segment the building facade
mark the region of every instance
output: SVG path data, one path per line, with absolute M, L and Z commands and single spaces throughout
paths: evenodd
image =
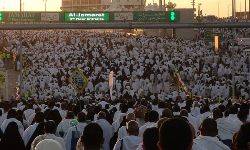
M 108 9 L 111 3 L 111 0 L 62 0 L 62 4 L 61 9 L 63 11 L 103 11 L 107 9 L 107 7 Z
M 113 11 L 135 11 L 144 10 L 145 4 L 146 4 L 146 0 L 62 0 L 62 4 L 61 9 L 63 11 L 106 11 L 104 10 Z
M 235 17 L 239 19 L 246 19 L 250 20 L 250 13 L 248 12 L 244 13 L 246 12 L 236 12 L 236 13 Z
M 146 0 L 112 0 L 112 5 L 114 5 L 119 6 L 128 11 L 135 11 L 144 10 L 145 4 L 146 4 Z

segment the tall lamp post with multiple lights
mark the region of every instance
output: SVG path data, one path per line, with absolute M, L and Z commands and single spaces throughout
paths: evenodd
M 19 84 L 19 91 L 21 96 L 22 94 L 22 86 L 23 74 L 22 76 L 23 69 L 22 54 L 22 30 L 20 30 L 19 33 L 19 41 L 20 43 L 18 52 L 19 56 L 20 68 L 20 76 L 19 81 L 20 79 Z M 22 12 L 22 0 L 20 0 L 20 15 Z M 21 16 L 20 18 L 20 23 L 21 21 Z

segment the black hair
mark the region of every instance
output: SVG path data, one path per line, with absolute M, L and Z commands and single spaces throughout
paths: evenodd
M 9 110 L 7 115 L 7 119 L 12 118 L 16 118 L 17 117 L 17 113 L 16 110 L 12 109 L 10 110 Z
M 162 150 L 190 150 L 192 147 L 193 138 L 193 134 L 189 124 L 188 122 L 180 118 L 173 118 L 175 119 L 170 119 L 164 122 L 160 128 L 159 137 L 159 146 L 160 146 Z
M 151 122 L 157 122 L 159 118 L 159 115 L 157 111 L 152 110 L 152 111 L 149 112 L 148 117 L 148 121 Z
M 74 117 L 74 112 L 70 111 L 68 111 L 66 117 L 68 119 L 73 119 Z
M 48 115 L 46 116 L 46 120 L 49 121 L 49 120 L 53 120 L 56 124 L 57 126 L 62 120 L 62 118 L 58 110 L 56 109 L 54 110 L 49 111 Z
M 186 109 L 182 109 L 180 112 L 180 116 L 187 117 L 188 117 L 188 111 Z
M 128 108 L 126 104 L 125 103 L 121 103 L 119 107 L 121 112 L 122 113 L 126 113 L 128 110 Z
M 241 104 L 240 108 L 239 106 L 240 109 L 237 115 L 239 119 L 243 122 L 246 122 L 247 119 L 249 114 L 249 105 L 245 103 L 244 103 L 242 104 Z
M 234 105 L 230 107 L 229 110 L 229 114 L 237 114 L 238 113 L 238 109 L 237 106 Z
M 173 112 L 179 112 L 180 110 L 180 108 L 176 102 L 172 108 Z
M 169 118 L 173 118 L 174 115 L 173 114 L 172 110 L 171 110 L 168 108 L 167 108 L 163 110 L 161 118 L 165 118 L 163 117 Z
M 23 114 L 23 111 L 21 110 L 17 110 L 16 113 L 16 119 L 20 121 L 21 122 L 23 122 L 24 117 L 26 119 Z
M 87 150 L 98 150 L 100 149 L 102 145 L 104 140 L 103 135 L 103 131 L 101 127 L 96 123 L 91 123 L 86 126 L 82 135 L 81 140 L 83 144 L 84 149 Z
M 213 119 L 215 119 L 215 120 L 219 118 L 222 118 L 223 117 L 223 113 L 222 112 L 219 108 L 215 108 L 213 111 Z
M 244 122 L 242 123 L 246 122 L 248 117 L 249 113 L 245 113 L 247 112 L 243 110 L 240 110 L 237 115 L 237 116 L 241 122 Z
M 208 118 L 207 118 L 202 122 L 201 127 L 201 134 L 204 136 L 209 136 L 214 137 L 218 135 L 217 123 L 214 119 Z
M 77 118 L 78 122 L 85 122 L 86 121 L 86 117 L 85 113 L 81 112 L 80 111 L 77 115 Z
M 55 122 L 53 121 L 47 121 L 49 122 L 45 122 L 44 127 L 44 132 L 46 133 L 55 134 L 56 130 L 57 127 Z
M 34 120 L 35 122 L 40 123 L 44 122 L 45 117 L 43 112 L 37 112 L 35 115 Z
M 159 139 L 159 133 L 157 128 L 155 127 L 151 128 L 149 128 L 144 131 L 143 136 L 143 146 L 144 150 L 158 150 L 157 145 L 157 143 Z
M 223 112 L 227 111 L 226 110 L 226 107 L 225 106 L 221 104 L 221 105 L 218 106 L 219 109 Z
M 243 124 L 240 129 L 238 133 L 237 132 L 236 137 L 234 141 L 234 145 L 236 149 L 241 150 L 248 150 L 249 146 L 248 147 L 250 140 L 250 122 Z

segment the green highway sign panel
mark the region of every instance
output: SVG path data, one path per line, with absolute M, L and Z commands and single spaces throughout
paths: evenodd
M 133 12 L 133 21 L 136 22 L 166 22 L 167 18 L 166 12 L 164 11 L 135 11 L 137 12 Z
M 103 22 L 101 21 L 105 22 L 109 22 L 110 18 L 110 14 L 107 12 L 67 12 L 65 13 L 64 14 L 64 21 L 67 22 L 100 22 L 98 21 Z
M 173 23 L 181 21 L 180 20 L 180 12 L 179 11 L 171 10 L 172 11 L 168 11 L 167 14 L 168 18 L 168 22 Z
M 6 12 L 5 14 L 5 18 L 6 22 L 40 22 L 41 20 L 41 13 L 37 12 Z
M 0 22 L 3 22 L 4 20 L 4 13 L 2 12 L 0 12 Z

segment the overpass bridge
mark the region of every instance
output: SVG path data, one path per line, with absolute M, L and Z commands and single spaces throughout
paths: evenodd
M 123 22 L 124 23 L 118 22 L 120 23 L 45 23 L 39 23 L 27 24 L 23 23 L 17 24 L 0 24 L 0 30 L 37 30 L 58 29 L 168 29 L 189 28 L 250 28 L 250 22 L 245 22 L 229 23 L 223 22 L 225 23 L 176 23 L 172 24 L 160 23 L 139 23 L 127 22 L 129 23 Z

